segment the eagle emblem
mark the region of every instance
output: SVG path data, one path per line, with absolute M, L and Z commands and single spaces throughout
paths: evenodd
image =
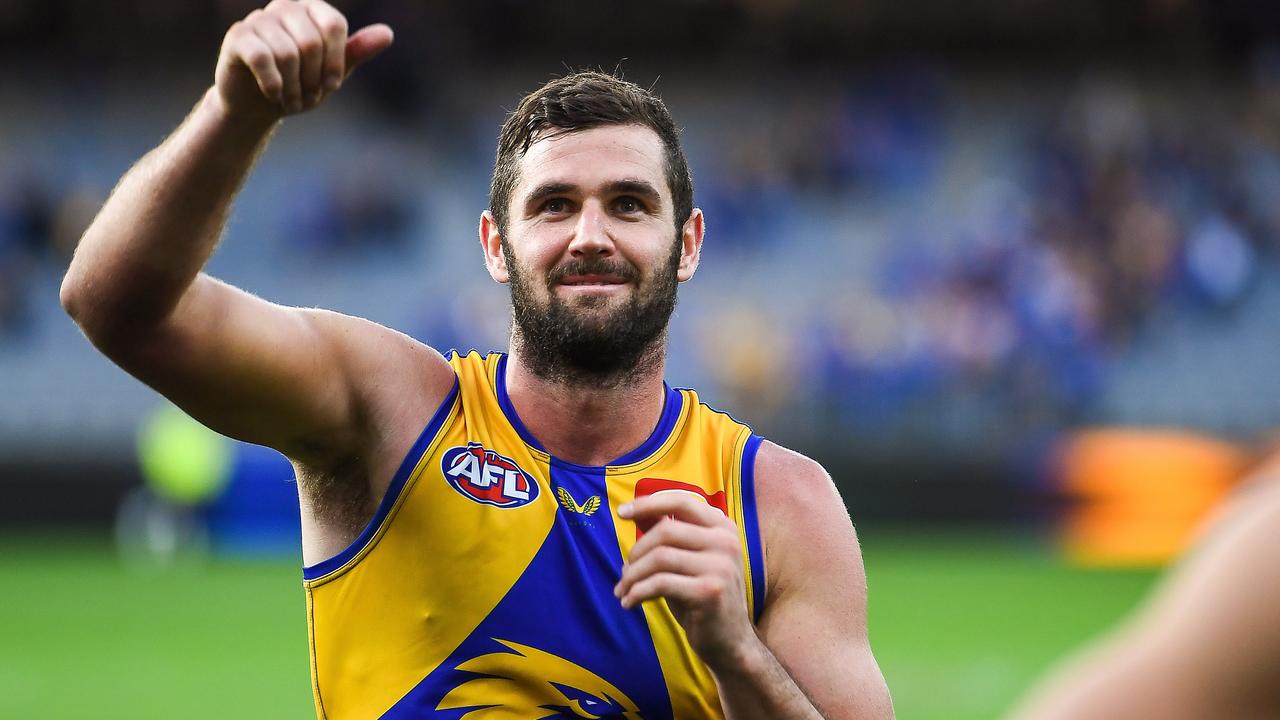
M 638 707 L 618 688 L 586 669 L 558 656 L 514 642 L 495 639 L 505 650 L 482 655 L 460 663 L 457 669 L 477 676 L 452 689 L 438 704 L 436 710 L 466 710 L 463 716 L 467 720 L 505 720 L 512 717 L 536 719 L 573 718 L 596 720 L 643 720 Z
M 594 495 L 588 498 L 585 502 L 579 505 L 565 487 L 562 486 L 557 488 L 557 495 L 560 505 L 566 510 L 570 512 L 587 516 L 591 516 L 599 509 L 601 502 L 600 496 Z

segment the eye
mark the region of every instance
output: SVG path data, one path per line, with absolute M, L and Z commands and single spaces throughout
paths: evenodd
M 643 211 L 643 206 L 636 198 L 628 196 L 619 197 L 615 202 L 615 207 L 619 212 L 626 213 L 631 213 Z
M 566 212 L 568 209 L 568 202 L 562 198 L 551 198 L 543 204 L 543 211 L 555 214 Z

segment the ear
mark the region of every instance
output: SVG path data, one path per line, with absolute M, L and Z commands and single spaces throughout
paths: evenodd
M 700 208 L 694 208 L 683 226 L 681 234 L 681 255 L 677 272 L 677 277 L 680 282 L 685 282 L 692 278 L 698 266 L 700 259 L 700 254 L 705 232 L 704 216 Z
M 479 226 L 479 237 L 485 261 L 486 268 L 493 279 L 497 282 L 506 284 L 509 280 L 509 276 L 505 256 L 502 250 L 502 238 L 498 225 L 491 212 L 487 210 L 481 214 Z

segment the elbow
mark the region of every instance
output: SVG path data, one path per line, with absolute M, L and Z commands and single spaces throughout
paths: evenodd
M 60 285 L 59 300 L 62 307 L 93 346 L 115 360 L 128 355 L 161 331 L 166 314 L 153 303 L 141 302 L 137 294 L 122 290 L 119 284 L 106 278 L 77 271 L 74 261 Z
M 104 305 L 104 298 L 95 296 L 93 280 L 77 267 L 77 259 L 73 260 L 60 286 L 59 299 L 62 308 L 91 340 L 99 333 L 101 321 L 104 314 L 98 310 Z
M 95 303 L 86 281 L 78 276 L 73 269 L 68 271 L 60 287 L 59 298 L 62 308 L 75 323 L 87 339 L 96 347 L 105 352 L 110 345 L 114 329 L 104 326 L 101 313 L 93 310 Z
M 78 324 L 83 325 L 83 320 L 85 313 L 84 282 L 77 274 L 74 264 L 67 272 L 60 287 L 59 298 L 63 310 Z
M 76 246 L 60 286 L 59 301 L 64 311 L 79 325 L 83 328 L 90 306 L 91 270 L 94 265 L 89 258 L 95 254 L 91 238 L 97 218 L 85 231 Z
M 93 280 L 77 270 L 75 261 L 65 275 L 60 287 L 59 298 L 62 308 L 76 324 L 91 343 L 104 350 L 113 343 L 116 336 L 121 334 L 120 323 L 111 319 L 118 314 L 106 310 L 111 304 L 110 298 L 102 296 L 100 292 L 95 292 Z
M 79 325 L 83 328 L 86 321 L 91 303 L 90 292 L 92 285 L 92 274 L 89 270 L 94 266 L 88 259 L 94 252 L 85 252 L 86 245 L 93 228 L 92 224 L 83 234 L 72 256 L 68 267 L 60 285 L 59 298 L 63 310 Z

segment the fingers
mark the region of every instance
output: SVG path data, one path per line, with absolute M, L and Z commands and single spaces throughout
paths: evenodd
M 657 547 L 668 546 L 692 550 L 707 550 L 738 551 L 738 542 L 736 534 L 725 533 L 717 528 L 709 528 L 673 519 L 665 518 L 661 520 L 634 545 L 629 555 L 629 562 L 634 563 Z
M 332 92 L 338 89 L 346 74 L 345 61 L 348 25 L 344 16 L 330 5 L 322 2 L 303 2 L 303 6 L 324 40 L 323 73 L 323 81 L 326 91 Z
M 691 589 L 693 585 L 676 582 L 668 578 L 651 582 L 650 578 L 662 575 L 688 576 L 721 588 L 730 583 L 743 584 L 741 543 L 734 525 L 720 513 L 697 500 L 676 498 L 673 503 L 657 502 L 645 505 L 636 504 L 641 516 L 658 515 L 658 521 L 633 547 L 614 592 L 626 607 L 663 595 L 666 588 L 683 591 Z M 668 599 L 698 602 L 708 599 L 704 594 L 668 596 Z M 707 521 L 708 525 L 697 524 L 670 516 L 679 513 Z M 696 506 L 700 504 L 712 514 L 706 517 Z
M 318 103 L 324 91 L 323 78 L 323 65 L 325 57 L 325 39 L 302 3 L 286 0 L 276 0 L 282 4 L 279 11 L 280 26 L 292 41 L 299 58 L 299 81 L 301 96 L 304 106 L 311 107 Z
M 282 80 L 284 110 L 291 113 L 301 112 L 303 108 L 303 94 L 299 70 L 301 63 L 297 46 L 289 35 L 278 22 L 252 22 L 252 14 L 250 20 L 253 31 L 264 44 L 271 50 L 276 68 Z
M 709 527 L 731 522 L 723 513 L 709 505 L 699 496 L 687 491 L 667 491 L 645 496 L 619 507 L 618 512 L 620 517 L 633 520 L 642 527 L 655 523 L 663 517 L 670 516 L 685 522 Z
M 348 76 L 357 67 L 386 50 L 394 42 L 394 35 L 390 27 L 384 24 L 374 24 L 361 29 L 355 33 L 347 40 L 345 48 L 346 72 Z
M 626 608 L 657 596 L 647 594 L 655 585 L 649 579 L 661 575 L 674 575 L 694 578 L 699 577 L 716 578 L 724 574 L 731 574 L 732 567 L 721 558 L 711 554 L 677 547 L 664 546 L 655 549 L 638 560 L 634 560 L 625 567 L 620 581 L 615 585 L 614 593 Z
M 371 25 L 348 37 L 348 23 L 341 13 L 323 0 L 272 0 L 266 7 L 252 12 L 228 32 L 215 76 L 220 95 L 229 107 L 257 115 L 298 113 L 316 106 L 329 94 L 338 89 L 353 69 L 384 51 L 393 41 L 392 29 L 382 24 Z M 258 87 L 254 89 L 250 74 Z
M 691 606 L 710 603 L 716 603 L 726 594 L 727 588 L 722 582 L 713 577 L 688 575 L 666 572 L 661 572 L 649 576 L 635 583 L 622 595 L 621 602 L 624 608 L 629 609 L 649 600 L 664 598 L 668 601 Z
M 283 80 L 276 63 L 273 50 L 246 25 L 239 23 L 228 33 L 233 36 L 241 59 L 249 69 L 264 97 L 284 107 Z

